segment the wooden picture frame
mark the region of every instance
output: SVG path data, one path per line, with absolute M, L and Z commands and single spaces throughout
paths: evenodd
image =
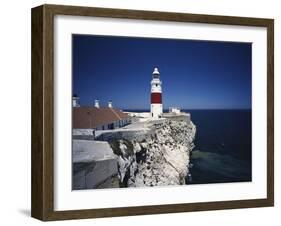
M 32 190 L 31 211 L 32 217 L 45 221 L 56 220 L 107 217 L 152 214 L 157 214 L 181 212 L 212 210 L 274 206 L 274 19 L 269 19 L 253 18 L 191 14 L 114 9 L 70 6 L 52 5 L 43 5 L 32 9 L 32 117 Z M 54 15 L 62 15 L 117 18 L 163 21 L 167 21 L 227 25 L 233 25 L 263 27 L 267 29 L 267 198 L 263 199 L 251 199 L 245 200 L 173 204 L 165 205 L 143 206 L 115 208 L 87 209 L 81 209 L 65 211 L 54 211 L 54 154 L 53 150 L 54 142 L 53 136 L 54 132 Z

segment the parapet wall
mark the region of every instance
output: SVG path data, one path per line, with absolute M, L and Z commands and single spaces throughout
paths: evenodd
M 108 181 L 118 173 L 117 162 L 117 158 L 114 154 L 112 149 L 108 143 L 108 142 L 93 141 L 85 140 L 75 140 L 74 138 L 73 143 L 73 179 L 72 188 L 76 190 L 79 189 L 87 189 L 98 188 L 102 184 Z
M 190 114 L 188 113 L 177 113 L 179 114 L 173 113 L 165 113 L 164 112 L 163 117 L 169 120 L 176 121 L 183 121 L 188 123 L 189 124 L 190 124 L 191 118 Z
M 151 116 L 151 113 L 149 112 L 123 112 L 129 114 L 129 116 L 134 117 L 138 117 L 147 118 Z
M 93 133 L 93 129 L 73 129 L 72 131 L 72 135 L 73 139 L 82 140 L 95 140 L 95 137 Z
M 115 131 L 113 130 L 109 132 L 102 133 L 100 136 L 96 137 L 96 140 L 105 141 L 119 140 L 123 139 L 141 141 L 151 136 L 154 136 L 155 132 L 155 129 L 151 128 L 153 129 L 147 130 L 131 130 Z

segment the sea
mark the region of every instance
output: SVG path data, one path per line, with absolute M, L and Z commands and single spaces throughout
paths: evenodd
M 191 113 L 191 120 L 196 126 L 196 134 L 194 142 L 195 147 L 191 154 L 189 170 L 190 174 L 186 180 L 188 184 L 224 183 L 231 182 L 244 182 L 252 180 L 252 135 L 251 130 L 252 126 L 251 121 L 251 110 L 184 110 Z

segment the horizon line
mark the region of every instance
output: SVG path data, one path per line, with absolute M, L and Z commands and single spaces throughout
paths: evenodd
M 252 110 L 252 108 L 179 108 L 182 110 Z M 145 111 L 149 111 L 150 113 L 150 109 L 148 108 L 122 108 L 113 106 L 113 108 L 118 109 L 124 111 L 140 110 Z M 94 107 L 93 105 L 89 106 L 90 105 L 83 105 L 79 107 Z M 169 111 L 169 108 L 164 108 L 163 111 Z M 107 107 L 109 106 L 105 106 L 103 107 Z
M 181 110 L 252 110 L 252 108 L 181 108 Z M 120 108 L 120 109 L 125 110 L 146 110 L 150 111 L 150 109 L 140 108 L 127 108 L 129 109 L 124 108 Z M 170 110 L 168 109 L 163 109 L 164 111 L 166 110 Z

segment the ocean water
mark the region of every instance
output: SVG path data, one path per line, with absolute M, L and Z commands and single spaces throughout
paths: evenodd
M 191 118 L 197 129 L 195 140 L 195 148 L 191 155 L 191 165 L 190 170 L 191 176 L 187 178 L 187 184 L 223 183 L 230 182 L 240 182 L 251 181 L 252 176 L 251 163 L 252 156 L 251 131 L 251 110 L 188 110 L 191 114 Z

